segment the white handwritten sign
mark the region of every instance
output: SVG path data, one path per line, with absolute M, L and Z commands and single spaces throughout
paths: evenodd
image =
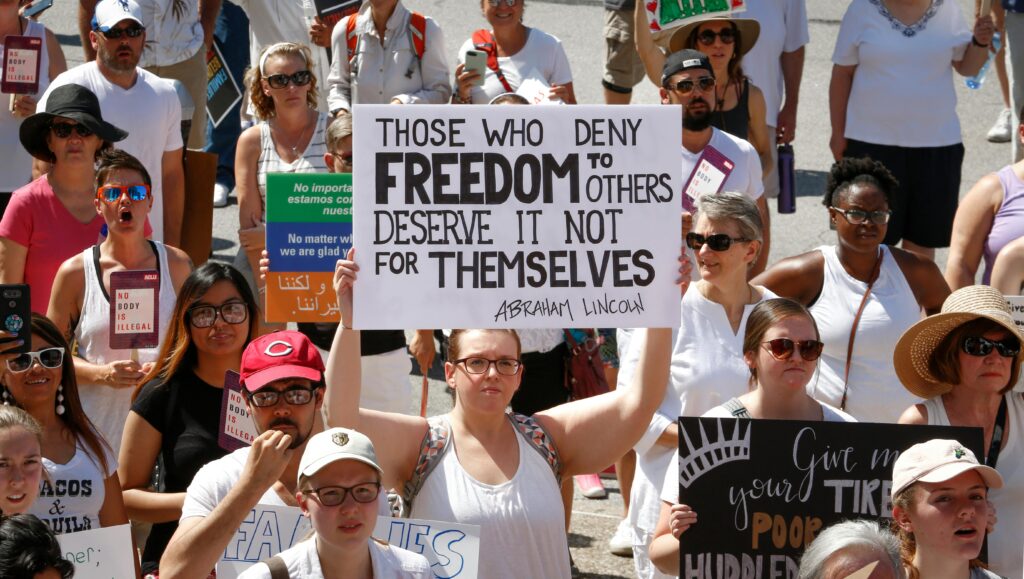
M 609 107 L 599 106 L 545 107 L 524 106 L 432 107 L 357 106 L 354 129 L 364 144 L 355 149 L 353 228 L 361 269 L 355 300 L 354 324 L 361 328 L 394 329 L 421 327 L 563 328 L 568 327 L 665 327 L 678 325 L 680 299 L 676 282 L 680 252 L 681 122 L 679 107 L 660 106 Z
M 73 533 L 56 535 L 64 557 L 75 565 L 75 579 L 118 579 L 135 576 L 135 565 L 133 554 L 130 525 L 126 524 Z
M 299 508 L 261 504 L 253 508 L 229 543 L 216 567 L 217 579 L 233 579 L 254 564 L 264 561 L 306 538 L 311 530 L 309 520 L 303 516 Z
M 439 579 L 476 579 L 479 561 L 480 526 L 416 519 L 402 519 L 387 517 L 379 517 L 372 536 L 390 544 L 424 556 L 428 559 L 435 577 Z

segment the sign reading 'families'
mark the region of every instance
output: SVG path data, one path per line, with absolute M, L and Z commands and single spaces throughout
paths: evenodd
M 116 579 L 135 576 L 135 570 L 130 524 L 120 525 L 73 533 L 58 534 L 57 538 L 64 558 L 73 563 L 75 568 L 74 578 L 79 579 Z
M 339 322 L 340 318 L 333 283 L 333 274 L 337 260 L 345 256 L 352 243 L 352 176 L 348 174 L 318 174 L 272 173 L 267 176 L 267 206 L 266 245 L 270 263 L 270 271 L 267 276 L 267 320 L 271 322 Z
M 355 150 L 355 188 L 360 192 L 354 225 L 360 271 L 355 297 L 354 323 L 363 328 L 394 329 L 413 327 L 657 327 L 678 324 L 679 292 L 675 285 L 680 249 L 680 173 L 681 113 L 678 107 L 524 106 L 449 107 L 358 106 L 353 118 L 360 145 Z
M 250 446 L 258 434 L 248 409 L 239 381 L 240 377 L 238 373 L 233 371 L 226 371 L 222 397 L 222 404 L 218 442 L 219 446 L 228 452 L 232 452 L 238 449 Z
M 217 579 L 233 579 L 252 565 L 266 560 L 306 538 L 312 529 L 309 520 L 303 516 L 299 508 L 259 504 L 251 510 L 229 543 L 216 567 Z
M 476 579 L 479 560 L 480 527 L 476 525 L 466 525 L 454 523 L 425 520 L 378 517 L 373 533 L 374 537 L 387 543 L 422 555 L 428 559 L 435 577 L 439 579 Z
M 845 519 L 890 517 L 892 509 L 890 495 L 893 464 L 900 452 L 917 443 L 937 438 L 958 440 L 981 457 L 982 429 L 961 427 L 916 426 L 885 424 L 691 418 L 679 418 L 680 446 L 680 499 L 697 511 L 700 521 L 682 536 L 680 577 L 693 579 L 774 577 L 796 579 L 800 553 L 825 527 Z
M 111 349 L 151 348 L 158 346 L 160 337 L 159 318 L 159 298 L 160 274 L 155 270 L 113 271 L 110 276 L 110 330 L 109 345 Z

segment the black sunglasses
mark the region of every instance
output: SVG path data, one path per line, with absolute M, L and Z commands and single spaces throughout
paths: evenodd
M 267 82 L 271 88 L 278 89 L 286 88 L 289 84 L 293 84 L 298 87 L 305 86 L 310 84 L 312 76 L 310 71 L 306 70 L 301 70 L 290 75 L 286 74 L 274 74 L 266 77 Z
M 810 362 L 817 360 L 820 356 L 822 352 L 824 344 L 816 340 L 805 340 L 797 342 L 787 338 L 780 338 L 764 342 L 770 354 L 777 360 L 783 361 L 789 360 L 797 349 L 799 349 L 799 354 L 803 360 Z
M 716 84 L 714 77 L 707 76 L 701 78 L 696 81 L 689 79 L 680 80 L 674 85 L 669 85 L 671 89 L 676 91 L 683 95 L 687 95 L 694 91 L 694 87 L 699 87 L 702 92 L 707 92 L 714 88 Z
M 100 32 L 108 39 L 115 40 L 119 39 L 123 36 L 130 38 L 136 38 L 143 34 L 146 28 L 139 26 L 130 26 L 123 28 L 111 28 L 105 31 Z
M 734 31 L 731 27 L 722 29 L 720 32 L 716 32 L 709 30 L 704 30 L 697 34 L 697 39 L 703 46 L 711 46 L 715 41 L 716 37 L 721 39 L 722 43 L 728 45 L 734 43 L 736 36 Z
M 969 336 L 964 338 L 962 344 L 962 348 L 964 352 L 971 356 L 984 357 L 991 353 L 993 347 L 997 350 L 1000 356 L 1010 358 L 1017 356 L 1020 351 L 1020 344 L 1018 340 L 1012 337 L 999 341 L 990 340 L 979 336 Z
M 728 234 L 722 233 L 705 236 L 705 235 L 691 232 L 686 235 L 686 246 L 695 251 L 699 251 L 705 244 L 712 250 L 718 252 L 727 251 L 731 246 L 733 242 L 747 242 L 752 240 L 744 238 L 731 238 Z
M 888 223 L 893 212 L 889 210 L 884 211 L 880 210 L 871 212 L 855 209 L 843 209 L 836 207 L 832 207 L 836 212 L 840 214 L 851 224 L 856 225 L 860 225 L 869 220 L 876 225 L 882 225 Z
M 55 123 L 57 122 L 51 124 L 51 130 L 56 137 L 63 139 L 69 138 L 74 131 L 79 137 L 84 138 L 88 137 L 94 134 L 93 130 L 81 124 L 71 123 Z

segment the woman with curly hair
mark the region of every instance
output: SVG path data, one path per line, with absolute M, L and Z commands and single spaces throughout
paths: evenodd
M 807 388 L 816 399 L 846 411 L 861 421 L 895 423 L 903 409 L 914 401 L 902 386 L 892 367 L 891 358 L 897 338 L 921 317 L 921 309 L 928 314 L 938 312 L 949 291 L 940 271 L 934 263 L 913 253 L 882 244 L 891 214 L 889 199 L 898 184 L 893 176 L 882 164 L 866 158 L 844 158 L 832 166 L 823 200 L 837 233 L 837 245 L 819 247 L 807 253 L 782 260 L 753 280 L 781 296 L 793 299 L 808 307 L 820 325 L 821 340 L 825 345 L 817 376 Z

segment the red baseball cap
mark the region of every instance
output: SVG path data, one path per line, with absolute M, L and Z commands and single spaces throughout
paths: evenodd
M 274 381 L 289 378 L 301 378 L 317 381 L 322 380 L 325 368 L 319 351 L 306 336 L 298 331 L 276 331 L 260 337 L 252 341 L 243 352 L 240 371 L 240 384 L 251 393 Z

